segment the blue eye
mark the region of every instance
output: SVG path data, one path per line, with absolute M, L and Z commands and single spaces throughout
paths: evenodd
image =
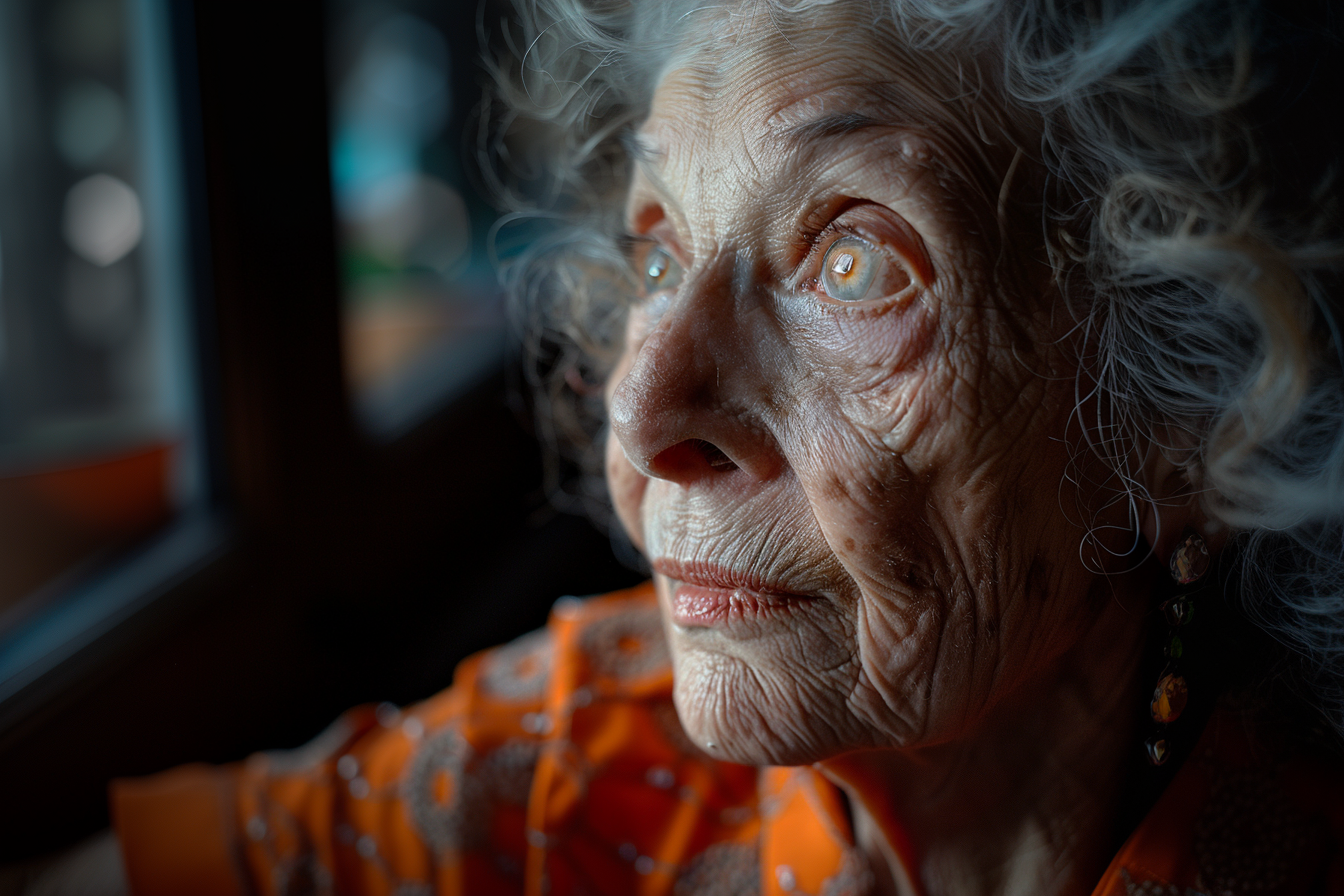
M 646 295 L 674 288 L 681 282 L 682 267 L 668 251 L 659 246 L 655 246 L 646 255 L 643 265 L 643 288 Z
M 843 236 L 832 243 L 823 256 L 819 281 L 827 296 L 838 301 L 855 302 L 874 297 L 869 292 L 883 265 L 882 257 L 873 246 L 864 240 L 853 236 Z

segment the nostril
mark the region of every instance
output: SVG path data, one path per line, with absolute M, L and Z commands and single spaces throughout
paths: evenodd
M 726 472 L 738 469 L 738 465 L 723 451 L 713 443 L 703 439 L 687 439 L 664 450 L 655 457 L 650 465 L 650 472 L 656 477 L 676 481 L 695 478 L 713 472 Z
M 711 467 L 716 470 L 729 470 L 737 468 L 737 464 L 730 459 L 719 447 L 705 440 L 695 439 L 693 443 Z

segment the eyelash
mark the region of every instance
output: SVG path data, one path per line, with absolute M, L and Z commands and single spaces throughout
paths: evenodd
M 635 270 L 640 259 L 657 241 L 646 235 L 626 230 L 616 234 L 614 241 L 616 249 L 626 260 L 631 270 Z
M 912 284 L 916 281 L 905 260 L 894 253 L 885 249 L 883 241 L 871 237 L 858 228 L 839 222 L 832 217 L 830 221 L 813 234 L 807 234 L 805 227 L 800 229 L 800 242 L 805 241 L 799 269 L 807 273 L 798 283 L 798 288 L 824 296 L 827 304 L 857 305 L 870 300 L 848 300 L 828 294 L 822 283 L 826 273 L 821 267 L 832 247 L 842 239 L 851 238 L 860 241 L 885 257 L 886 265 L 901 269 Z M 895 295 L 903 293 L 908 286 L 890 294 Z M 885 295 L 876 298 L 890 297 Z
M 679 283 L 682 272 L 675 254 L 659 240 L 647 234 L 641 234 L 628 231 L 616 235 L 616 246 L 626 258 L 630 273 L 636 284 L 635 301 L 641 302 L 652 294 L 643 289 L 650 257 L 653 252 L 661 250 L 678 269 L 675 273 L 675 279 L 670 288 L 674 288 Z
M 810 267 L 821 258 L 835 241 L 848 235 L 872 243 L 876 243 L 854 228 L 835 221 L 831 221 L 818 231 L 814 237 L 809 241 L 807 253 L 803 260 L 805 267 Z

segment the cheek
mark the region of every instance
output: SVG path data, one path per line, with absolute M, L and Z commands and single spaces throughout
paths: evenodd
M 938 304 L 931 295 L 920 295 L 902 305 L 873 309 L 813 309 L 810 314 L 794 313 L 787 322 L 800 337 L 795 344 L 797 369 L 807 372 L 803 381 L 794 382 L 780 401 L 797 418 L 810 418 L 804 430 L 815 432 L 817 426 L 856 429 L 865 439 L 881 441 L 909 413 L 912 396 L 921 395 L 930 369 L 942 367 L 935 359 L 945 350 L 939 335 Z
M 626 457 L 616 436 L 608 429 L 606 440 L 605 467 L 606 480 L 618 519 L 633 545 L 643 553 L 645 549 L 640 513 L 641 506 L 648 481 L 646 477 L 639 473 Z

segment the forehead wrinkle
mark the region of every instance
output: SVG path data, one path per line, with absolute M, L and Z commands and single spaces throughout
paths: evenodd
M 861 145 L 856 138 L 877 131 L 901 133 L 907 130 L 894 122 L 880 120 L 860 112 L 840 112 L 828 114 L 781 129 L 774 129 L 773 134 L 780 145 L 783 167 L 788 172 L 799 172 L 816 167 L 821 160 L 841 156 Z
M 803 114 L 818 106 L 807 103 L 808 97 L 768 116 L 769 123 L 755 139 L 741 141 L 729 164 L 737 169 L 739 206 L 749 197 L 773 197 L 766 205 L 795 207 L 804 202 L 819 170 L 856 151 L 868 152 L 873 140 L 861 138 L 870 134 L 900 135 L 913 133 L 912 129 L 859 112 L 845 111 L 825 114 L 780 128 L 778 118 L 791 119 L 793 110 Z M 666 200 L 668 207 L 680 210 L 682 199 L 667 177 L 669 165 L 677 165 L 687 186 L 705 186 L 692 172 L 700 151 L 715 140 L 717 109 L 706 116 L 705 127 L 697 127 L 683 118 L 673 122 L 657 122 L 654 129 L 667 139 L 667 144 L 657 143 L 641 133 L 637 171 L 650 188 Z M 671 171 L 673 183 L 678 180 L 677 173 Z
M 672 186 L 678 178 L 674 165 L 689 166 L 695 153 L 684 151 L 689 144 L 705 148 L 709 138 L 705 127 L 710 119 L 700 115 L 667 115 L 666 106 L 685 107 L 687 99 L 692 109 L 704 109 L 710 104 L 712 92 L 705 89 L 712 75 L 705 67 L 687 63 L 669 70 L 658 87 L 658 94 L 665 94 L 661 103 L 656 101 L 649 117 L 627 142 L 633 149 L 634 172 L 627 207 L 627 217 L 634 214 L 642 194 L 653 193 L 678 231 L 684 231 L 689 223 L 682 207 L 683 196 Z M 681 179 L 689 180 L 689 169 Z
M 997 192 L 995 149 L 966 115 L 981 91 L 969 89 L 959 59 L 930 59 L 898 46 L 894 59 L 852 58 L 845 53 L 857 47 L 828 33 L 805 54 L 773 28 L 753 35 L 730 26 L 677 61 L 667 72 L 658 90 L 664 94 L 639 136 L 643 151 L 635 168 L 650 186 L 677 207 L 692 198 L 671 188 L 699 189 L 714 147 L 730 152 L 739 194 L 764 193 L 790 205 L 797 201 L 801 178 L 817 175 L 816 167 L 858 151 L 871 151 L 870 133 L 885 130 L 892 134 L 894 155 L 908 155 L 920 170 L 938 172 L 984 196 Z M 864 59 L 876 64 L 858 70 Z M 994 118 L 993 109 L 979 110 Z

